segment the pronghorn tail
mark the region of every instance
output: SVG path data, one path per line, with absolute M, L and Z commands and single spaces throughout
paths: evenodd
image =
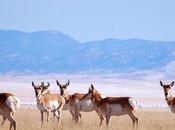
M 135 111 L 138 107 L 137 100 L 136 100 L 133 98 L 129 98 L 128 101 L 130 105 L 133 109 Z
M 13 112 L 15 112 L 19 109 L 20 105 L 20 101 L 19 98 L 18 98 L 14 96 L 9 96 L 6 101 L 7 106 L 12 109 Z

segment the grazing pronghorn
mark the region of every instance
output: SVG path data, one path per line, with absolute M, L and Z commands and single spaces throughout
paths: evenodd
M 138 118 L 134 115 L 134 112 L 137 108 L 137 101 L 134 99 L 130 97 L 108 97 L 102 98 L 100 93 L 95 89 L 93 85 L 92 84 L 90 89 L 89 87 L 89 91 L 84 97 L 84 99 L 91 98 L 92 102 L 93 100 L 94 105 L 100 108 L 100 111 L 102 114 L 106 119 L 106 127 L 108 126 L 111 116 L 118 116 L 126 114 L 131 118 L 133 122 L 133 126 L 137 126 L 138 122 Z
M 64 97 L 63 97 L 58 94 L 52 94 L 48 92 L 48 89 L 43 89 L 43 87 L 49 88 L 48 87 L 50 86 L 49 82 L 47 86 L 44 86 L 44 84 L 39 85 L 35 86 L 34 82 L 32 80 L 32 85 L 34 88 L 37 102 L 37 106 L 41 113 L 41 122 L 43 125 L 44 112 L 48 113 L 47 114 L 47 121 L 49 121 L 50 117 L 50 112 L 54 112 L 54 114 L 57 118 L 58 119 L 58 123 L 60 123 L 61 115 L 62 110 L 65 103 L 65 101 Z
M 164 82 L 160 81 L 160 85 L 163 87 L 165 96 L 165 99 L 171 111 L 171 112 L 175 113 L 175 97 L 173 97 L 172 93 L 172 89 L 171 89 L 174 84 L 174 80 L 171 84 L 166 84 L 168 85 L 164 84 L 162 83 Z
M 20 106 L 20 102 L 19 98 L 18 98 L 12 94 L 10 93 L 0 93 L 0 115 L 2 115 L 3 119 L 1 126 L 2 125 L 5 123 L 6 119 L 10 122 L 10 129 L 14 128 L 14 130 L 16 130 L 16 122 L 13 117 L 14 114 L 19 107 Z
M 80 117 L 81 118 L 80 110 L 81 111 L 86 112 L 90 112 L 95 110 L 97 113 L 100 119 L 100 127 L 104 118 L 100 112 L 100 109 L 95 106 L 94 105 L 89 97 L 89 99 L 83 99 L 83 97 L 87 94 L 78 93 L 72 94 L 74 95 L 69 95 L 68 90 L 67 92 L 67 87 L 68 87 L 70 83 L 68 79 L 68 82 L 66 84 L 62 85 L 58 82 L 58 79 L 56 82 L 59 87 L 60 87 L 60 91 L 61 95 L 65 98 L 66 102 L 69 106 L 69 111 L 71 112 L 72 116 L 77 124 Z

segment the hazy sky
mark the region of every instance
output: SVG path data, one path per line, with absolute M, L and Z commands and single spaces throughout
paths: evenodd
M 54 30 L 62 32 L 69 35 L 74 38 L 80 41 L 89 41 L 110 38 L 128 39 L 129 38 L 138 38 L 156 40 L 175 40 L 175 0 L 0 0 L 0 29 L 12 29 L 30 32 L 32 31 L 47 30 Z

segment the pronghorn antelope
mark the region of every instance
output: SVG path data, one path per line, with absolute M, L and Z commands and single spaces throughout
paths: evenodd
M 42 94 L 43 92 L 46 96 L 46 94 L 51 94 L 50 90 L 49 89 L 50 84 L 48 85 L 44 85 L 44 81 L 42 82 L 41 83 L 41 87 L 40 85 L 41 91 Z M 51 111 L 53 112 L 53 116 L 55 120 L 55 115 L 56 117 L 55 112 L 56 111 Z M 64 110 L 64 107 L 63 108 Z
M 49 121 L 50 117 L 50 112 L 54 112 L 54 114 L 57 118 L 58 119 L 58 123 L 60 123 L 61 115 L 62 110 L 65 103 L 65 101 L 64 97 L 63 97 L 58 94 L 54 94 L 48 93 L 47 89 L 42 89 L 42 87 L 46 87 L 46 88 L 50 86 L 49 82 L 47 86 L 44 86 L 44 84 L 39 85 L 35 86 L 34 82 L 32 80 L 32 85 L 34 88 L 37 102 L 37 106 L 41 113 L 41 122 L 43 125 L 44 113 L 45 111 L 47 114 L 47 121 Z
M 89 97 L 89 99 L 83 99 L 83 97 L 87 94 L 78 93 L 72 94 L 74 95 L 69 95 L 68 90 L 67 92 L 67 87 L 68 87 L 70 83 L 68 79 L 68 82 L 66 84 L 62 85 L 58 82 L 58 79 L 56 82 L 59 87 L 60 87 L 60 91 L 61 95 L 65 98 L 67 104 L 69 104 L 69 109 L 76 123 L 78 123 L 78 121 L 81 116 L 80 111 L 86 112 L 90 112 L 95 110 L 97 113 L 100 119 L 100 127 L 104 118 L 100 112 L 100 109 L 95 106 L 94 105 Z
M 44 91 L 44 94 L 52 94 L 49 89 L 49 86 L 47 84 L 45 87 L 44 82 L 45 81 L 41 82 L 42 86 L 43 87 L 40 87 L 43 94 Z M 66 103 L 63 108 L 63 110 L 68 110 L 68 105 Z M 53 116 L 55 120 L 55 112 L 53 110 Z
M 118 116 L 126 114 L 132 119 L 133 123 L 133 127 L 138 124 L 138 119 L 134 114 L 135 109 L 136 111 L 137 105 L 137 101 L 134 99 L 130 97 L 108 97 L 102 98 L 100 93 L 95 89 L 93 85 L 92 84 L 90 89 L 89 87 L 89 91 L 84 97 L 84 99 L 88 99 L 91 98 L 92 102 L 93 100 L 94 105 L 101 109 L 99 110 L 106 119 L 106 127 L 108 126 L 111 116 Z
M 2 125 L 5 123 L 6 119 L 10 122 L 10 129 L 14 128 L 14 130 L 16 130 L 16 122 L 13 117 L 14 114 L 19 107 L 20 106 L 20 102 L 19 98 L 18 98 L 12 94 L 10 93 L 0 93 L 0 115 L 2 115 L 3 119 L 1 126 Z
M 71 107 L 70 108 L 69 102 L 69 98 L 70 96 L 67 91 L 67 87 L 68 87 L 70 83 L 69 79 L 68 81 L 65 85 L 64 83 L 63 85 L 58 82 L 58 79 L 56 82 L 57 84 L 60 88 L 60 93 L 65 99 L 66 103 L 65 104 L 67 109 L 68 107 L 68 109 L 72 116 L 72 121 L 76 121 L 76 118 L 75 113 Z M 79 112 L 79 118 L 81 118 L 81 114 Z M 67 110 L 66 108 L 65 110 Z
M 171 84 L 166 84 L 168 85 L 164 84 L 162 83 L 164 82 L 160 81 L 160 85 L 163 87 L 164 91 L 165 99 L 171 111 L 171 112 L 175 113 L 175 97 L 173 97 L 172 93 L 172 89 L 171 89 L 174 84 L 174 80 Z

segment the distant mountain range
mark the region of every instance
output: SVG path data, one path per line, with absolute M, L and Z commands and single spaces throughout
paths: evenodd
M 42 31 L 27 33 L 18 31 L 10 30 L 0 30 L 0 73 L 14 72 L 29 73 L 69 72 L 126 72 L 148 70 L 155 70 L 171 72 L 175 72 L 175 42 L 165 41 L 155 41 L 135 39 L 122 40 L 116 39 L 105 39 L 105 40 L 82 43 L 60 32 L 52 31 Z

